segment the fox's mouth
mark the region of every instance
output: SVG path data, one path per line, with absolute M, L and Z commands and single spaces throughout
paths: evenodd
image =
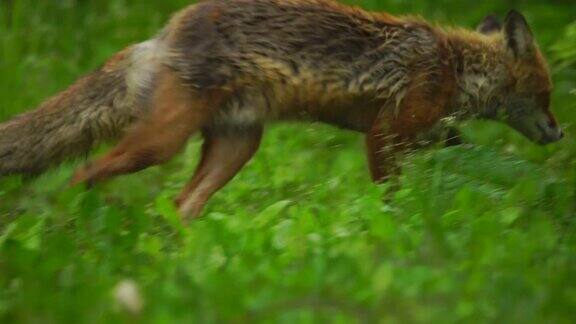
M 556 142 L 560 140 L 565 136 L 561 128 L 555 125 L 551 125 L 546 120 L 541 122 L 523 123 L 518 123 L 515 125 L 510 125 L 528 139 L 533 142 L 540 145 L 545 145 L 550 144 Z
M 541 123 L 537 123 L 537 128 L 540 134 L 539 138 L 535 141 L 539 144 L 544 145 L 556 142 L 563 138 L 564 134 L 561 128 L 557 127 L 550 127 Z

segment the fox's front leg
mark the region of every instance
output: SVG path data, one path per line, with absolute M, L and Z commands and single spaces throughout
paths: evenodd
M 449 147 L 461 145 L 464 143 L 462 136 L 459 130 L 456 126 L 452 125 L 448 125 L 441 121 L 434 127 L 428 132 L 426 132 L 418 136 L 417 145 L 418 148 L 426 148 L 432 145 L 436 144 L 440 144 L 444 147 Z
M 373 181 L 380 184 L 399 173 L 399 159 L 409 151 L 419 147 L 418 139 L 420 135 L 434 127 L 446 113 L 446 95 L 441 89 L 435 93 L 434 89 L 415 89 L 408 93 L 398 108 L 384 108 L 374 122 L 366 137 L 367 152 L 369 165 Z
M 366 135 L 366 143 L 367 155 L 370 172 L 372 179 L 375 183 L 380 183 L 384 182 L 394 175 L 398 173 L 397 155 L 401 153 L 404 149 L 398 146 L 402 145 L 396 135 L 390 132 L 384 127 L 376 123 Z

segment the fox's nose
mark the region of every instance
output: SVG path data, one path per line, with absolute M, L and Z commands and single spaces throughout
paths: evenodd
M 550 118 L 548 121 L 547 125 L 549 128 L 549 129 L 554 131 L 557 139 L 558 140 L 562 139 L 564 137 L 564 133 L 561 127 L 559 126 L 554 118 Z
M 552 131 L 549 136 L 550 136 L 550 139 L 555 142 L 560 140 L 564 137 L 564 133 L 562 129 L 559 127 L 555 127 L 557 128 L 552 129 Z

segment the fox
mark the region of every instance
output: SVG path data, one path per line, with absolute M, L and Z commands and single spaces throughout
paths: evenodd
M 117 144 L 101 157 L 79 168 L 72 177 L 70 185 L 86 184 L 90 186 L 120 175 L 133 173 L 167 162 L 180 152 L 193 134 L 201 134 L 203 141 L 197 169 L 174 202 L 185 222 L 199 217 L 209 199 L 235 176 L 257 152 L 267 123 L 278 121 L 320 122 L 364 134 L 368 166 L 373 181 L 379 184 L 397 176 L 401 157 L 434 141 L 446 141 L 449 146 L 461 143 L 460 135 L 449 121 L 459 122 L 474 119 L 487 119 L 503 122 L 534 142 L 543 145 L 561 140 L 563 133 L 550 107 L 553 85 L 547 63 L 524 16 L 513 9 L 502 22 L 494 15 L 487 16 L 476 30 L 442 26 L 415 16 L 397 16 L 382 12 L 372 12 L 330 0 L 205 0 L 191 5 L 175 14 L 164 28 L 150 40 L 127 47 L 114 55 L 95 71 L 80 79 L 66 90 L 40 104 L 38 108 L 0 124 L 0 176 L 15 174 L 36 175 L 71 158 L 86 156 L 97 144 L 117 140 Z

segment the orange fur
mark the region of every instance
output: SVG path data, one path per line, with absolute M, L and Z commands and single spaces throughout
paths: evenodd
M 178 76 L 171 71 L 165 70 L 160 74 L 158 84 L 153 96 L 153 106 L 151 114 L 135 126 L 113 150 L 97 161 L 79 170 L 73 177 L 72 184 L 84 182 L 91 184 L 95 182 L 102 181 L 112 176 L 136 172 L 151 166 L 166 162 L 182 149 L 188 138 L 208 120 L 222 99 L 221 94 L 196 94 L 185 88 Z

